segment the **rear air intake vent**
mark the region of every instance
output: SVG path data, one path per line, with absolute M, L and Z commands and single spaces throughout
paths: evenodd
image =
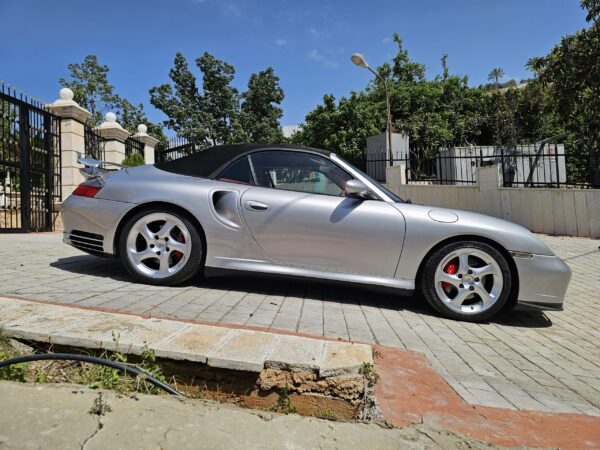
M 97 252 L 103 253 L 103 236 L 101 235 L 78 230 L 74 230 L 68 237 L 72 244 L 74 246 L 81 249 L 86 251 Z

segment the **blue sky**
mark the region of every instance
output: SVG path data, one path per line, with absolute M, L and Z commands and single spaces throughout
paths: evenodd
M 399 0 L 392 1 L 212 0 L 0 0 L 0 78 L 15 84 L 21 89 L 48 101 L 57 98 L 59 77 L 68 75 L 67 64 L 82 61 L 85 55 L 93 53 L 112 70 L 109 75 L 119 94 L 136 103 L 143 102 L 150 120 L 159 121 L 164 117 L 149 104 L 148 88 L 167 81 L 175 53 L 181 51 L 192 65 L 196 57 L 207 51 L 237 67 L 235 85 L 243 90 L 251 73 L 273 66 L 285 92 L 283 125 L 299 123 L 327 92 L 341 97 L 364 87 L 370 78 L 369 72 L 352 65 L 348 57 L 354 52 L 362 52 L 373 67 L 394 56 L 393 31 L 401 34 L 412 58 L 426 64 L 429 77 L 440 72 L 440 55 L 448 52 L 451 72 L 469 76 L 470 84 L 484 83 L 491 68 L 502 67 L 509 78 L 525 78 L 529 76 L 524 66 L 529 57 L 545 54 L 561 37 L 585 26 L 584 14 L 577 0 Z

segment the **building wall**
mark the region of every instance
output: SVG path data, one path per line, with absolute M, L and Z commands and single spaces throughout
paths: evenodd
M 483 213 L 517 223 L 532 231 L 547 234 L 600 238 L 600 190 L 588 189 L 517 188 L 503 188 L 501 181 L 499 166 L 478 167 L 477 183 L 474 187 L 446 185 L 429 185 L 401 184 L 401 177 L 396 174 L 388 174 L 388 187 L 402 198 L 409 199 L 414 203 L 473 211 Z M 392 171 L 402 169 L 393 167 Z

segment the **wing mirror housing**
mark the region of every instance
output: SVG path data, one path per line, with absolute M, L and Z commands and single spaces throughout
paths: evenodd
M 370 197 L 370 193 L 369 188 L 361 181 L 356 179 L 352 179 L 347 181 L 345 185 L 345 192 L 348 197 L 365 199 Z

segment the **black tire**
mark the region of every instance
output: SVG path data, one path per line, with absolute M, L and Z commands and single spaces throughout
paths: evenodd
M 118 243 L 119 255 L 122 264 L 130 276 L 137 281 L 147 284 L 154 285 L 171 286 L 183 283 L 198 274 L 203 268 L 204 264 L 205 248 L 202 236 L 192 221 L 184 214 L 175 208 L 161 207 L 151 207 L 138 212 L 128 219 L 124 225 L 120 234 Z M 136 269 L 134 265 L 128 256 L 127 247 L 127 242 L 129 234 L 133 226 L 141 219 L 151 214 L 170 214 L 180 220 L 187 229 L 191 239 L 191 251 L 183 266 L 175 274 L 161 278 L 155 278 L 142 273 Z
M 445 245 L 437 249 L 429 255 L 424 265 L 421 276 L 420 283 L 421 292 L 429 304 L 438 312 L 444 316 L 453 319 L 471 322 L 478 322 L 485 321 L 499 312 L 506 306 L 511 305 L 510 301 L 512 281 L 512 276 L 510 268 L 505 256 L 495 248 L 487 243 L 477 241 L 465 240 L 463 241 L 456 241 Z M 489 308 L 479 312 L 470 313 L 466 312 L 458 312 L 454 309 L 451 309 L 437 293 L 435 283 L 435 275 L 441 262 L 451 253 L 460 249 L 471 249 L 480 250 L 486 253 L 494 259 L 500 268 L 503 279 L 503 284 L 500 293 L 495 301 Z

